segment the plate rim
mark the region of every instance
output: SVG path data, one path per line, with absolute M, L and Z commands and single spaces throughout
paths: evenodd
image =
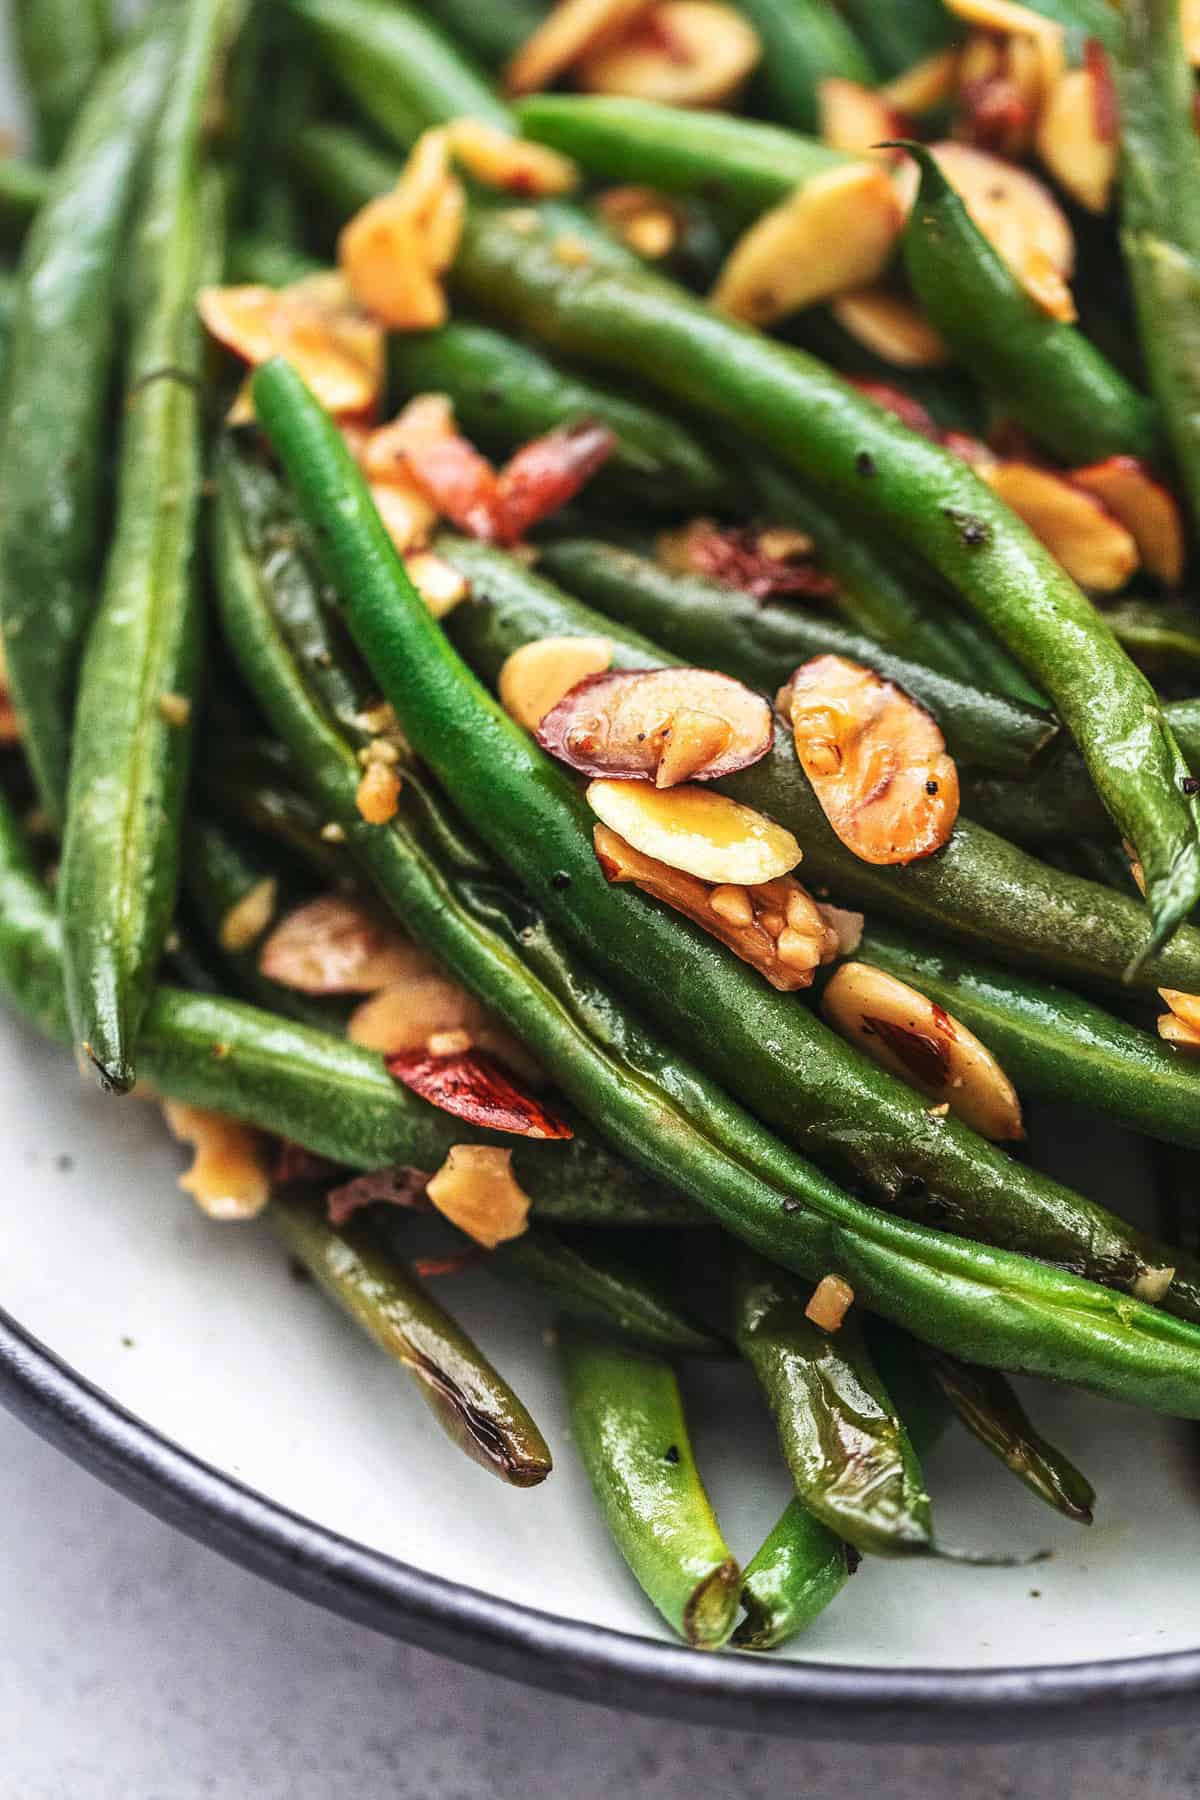
M 0 1404 L 90 1472 L 161 1519 L 262 1577 L 382 1634 L 529 1685 L 624 1710 L 774 1734 L 837 1738 L 853 1723 L 854 1737 L 886 1741 L 1002 1738 L 1132 1728 L 1138 1713 L 1184 1712 L 1200 1690 L 1200 1649 L 1086 1663 L 958 1671 L 772 1660 L 746 1655 L 715 1657 L 589 1622 L 565 1619 L 416 1568 L 305 1518 L 199 1458 L 124 1408 L 0 1308 Z

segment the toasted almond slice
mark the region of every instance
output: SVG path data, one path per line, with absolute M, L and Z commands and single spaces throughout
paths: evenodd
M 959 108 L 962 132 L 969 143 L 1009 158 L 1021 158 L 1030 147 L 1043 94 L 1043 65 L 1035 40 L 1017 35 L 1001 40 L 989 34 L 975 33 L 968 41 L 961 58 Z
M 640 185 L 625 185 L 608 189 L 600 195 L 597 205 L 599 213 L 612 231 L 646 260 L 657 261 L 670 254 L 678 242 L 681 229 L 680 214 L 671 199 L 652 188 Z
M 426 495 L 408 476 L 392 481 L 370 484 L 370 490 L 385 527 L 393 543 L 403 557 L 418 551 L 426 545 L 438 523 L 438 512 Z
M 892 252 L 902 220 L 892 181 L 881 167 L 863 162 L 825 171 L 761 218 L 739 239 L 722 269 L 712 295 L 714 305 L 753 324 L 764 325 L 814 303 L 869 284 L 880 276 Z
M 1181 0 L 1181 26 L 1186 56 L 1193 66 L 1200 67 L 1200 0 Z
M 455 1049 L 457 1054 L 477 1046 L 516 1071 L 531 1086 L 540 1087 L 545 1080 L 535 1060 L 495 1016 L 426 957 L 424 967 L 415 967 L 409 976 L 373 994 L 355 1009 L 346 1032 L 351 1041 L 388 1056 L 415 1050 L 447 1055 L 443 1042 L 452 1034 L 463 1034 Z
M 801 860 L 801 849 L 793 835 L 760 813 L 699 785 L 660 790 L 644 782 L 621 780 L 593 780 L 587 790 L 587 800 L 600 820 L 646 855 L 716 885 L 754 886 L 790 872 Z
M 559 0 L 542 23 L 511 59 L 504 73 L 504 90 L 511 95 L 533 92 L 550 86 L 562 73 L 576 64 L 588 51 L 619 38 L 641 14 L 647 12 L 655 0 Z
M 241 1221 L 256 1217 L 266 1206 L 270 1197 L 270 1174 L 261 1138 L 247 1126 L 223 1115 L 175 1101 L 163 1101 L 163 1113 L 172 1135 L 192 1148 L 194 1155 L 191 1167 L 179 1180 L 179 1187 L 192 1195 L 205 1215 L 220 1221 Z
M 1061 289 L 1074 270 L 1075 242 L 1068 218 L 1044 182 L 1001 158 L 974 146 L 946 140 L 931 146 L 942 173 L 959 194 L 975 223 L 1007 264 L 1041 304 L 1049 307 L 1051 276 L 1058 276 L 1056 307 L 1062 310 Z M 910 210 L 920 181 L 916 165 L 910 161 L 898 170 L 896 180 L 904 211 Z
M 572 500 L 605 464 L 618 444 L 612 429 L 595 419 L 585 418 L 553 428 L 518 447 L 500 472 L 496 489 L 494 534 L 498 542 L 510 547 L 521 540 L 535 525 Z
M 489 1249 L 521 1235 L 527 1228 L 531 1200 L 518 1184 L 512 1171 L 512 1150 L 494 1147 L 461 1145 L 452 1147 L 442 1168 L 429 1180 L 425 1192 L 439 1212 L 475 1241 Z
M 610 668 L 614 646 L 606 637 L 561 637 L 533 640 L 510 654 L 501 668 L 498 681 L 499 699 L 508 714 L 532 733 L 570 690 L 581 682 Z
M 434 967 L 429 957 L 358 901 L 348 896 L 328 893 L 292 911 L 276 927 L 260 950 L 259 967 L 263 975 L 297 991 L 320 995 L 372 993 L 391 984 L 412 979 Z
M 901 368 L 927 368 L 941 366 L 949 360 L 949 352 L 942 338 L 910 301 L 886 288 L 871 287 L 844 294 L 834 299 L 831 309 L 836 320 L 847 333 L 881 359 Z
M 278 881 L 273 877 L 267 877 L 255 883 L 224 915 L 220 923 L 218 935 L 221 946 L 227 951 L 236 954 L 248 949 L 266 930 L 274 915 L 278 893 Z
M 659 0 L 650 12 L 638 17 L 620 39 L 588 53 L 575 65 L 579 86 L 593 92 L 626 96 L 679 107 L 712 107 L 730 104 L 740 93 L 762 56 L 762 45 L 751 24 L 736 9 L 717 0 Z
M 1189 1024 L 1172 1012 L 1160 1016 L 1157 1024 L 1158 1034 L 1162 1040 L 1179 1049 L 1191 1052 L 1200 1051 L 1200 1029 Z
M 452 121 L 448 127 L 451 149 L 456 160 L 478 181 L 486 185 L 531 198 L 545 198 L 565 194 L 579 185 L 579 169 L 571 159 L 548 147 L 523 139 L 477 119 L 464 117 Z
M 392 1052 L 385 1057 L 388 1074 L 434 1106 L 479 1127 L 541 1140 L 568 1140 L 574 1136 L 571 1126 L 516 1086 L 498 1059 L 478 1048 L 446 1054 L 427 1048 L 421 1050 Z
M 831 978 L 822 997 L 822 1012 L 835 1029 L 879 1064 L 937 1102 L 948 1104 L 951 1112 L 987 1138 L 1014 1141 L 1024 1136 L 1021 1106 L 1013 1086 L 994 1056 L 967 1028 L 906 983 L 864 962 L 843 963 Z
M 448 309 L 439 278 L 455 258 L 465 212 L 465 191 L 450 167 L 449 128 L 441 127 L 426 131 L 418 140 L 394 190 L 371 201 L 344 228 L 338 240 L 338 263 L 361 307 L 391 329 L 429 329 L 444 323 Z
M 1070 480 L 1101 500 L 1134 537 L 1143 566 L 1156 578 L 1175 586 L 1181 578 L 1186 557 L 1186 539 L 1181 510 L 1174 496 L 1156 477 L 1142 460 L 1128 456 L 1114 456 L 1100 463 L 1071 472 Z
M 370 414 L 377 405 L 384 378 L 384 345 L 382 329 L 358 308 L 344 280 L 334 272 L 309 277 L 279 291 L 260 286 L 203 289 L 196 304 L 206 328 L 212 336 L 254 368 L 277 354 L 287 357 L 328 411 L 336 417 Z M 247 388 L 230 414 L 231 423 L 248 423 L 254 418 Z
M 769 526 L 761 529 L 738 527 L 721 528 L 713 519 L 699 517 L 679 530 L 662 532 L 655 543 L 659 562 L 678 573 L 697 574 L 763 599 L 795 595 L 817 600 L 835 598 L 838 592 L 837 582 L 817 562 L 812 538 L 790 527 Z
M 1013 0 L 945 0 L 948 10 L 968 24 L 985 31 L 1007 37 L 1029 38 L 1036 47 L 1041 68 L 1043 93 L 1050 90 L 1066 66 L 1065 34 L 1060 24 Z
M 1084 207 L 1098 215 L 1107 212 L 1117 171 L 1119 146 L 1116 134 L 1102 135 L 1100 128 L 1103 116 L 1097 93 L 1097 74 L 1086 66 L 1066 71 L 1051 90 L 1041 110 L 1036 133 L 1036 146 L 1039 156 L 1063 188 Z
M 879 145 L 903 135 L 905 127 L 896 110 L 879 91 L 841 77 L 828 77 L 820 82 L 818 91 L 819 133 L 823 141 L 832 148 L 853 156 L 869 156 L 875 154 Z M 889 161 L 895 159 L 896 151 L 883 153 Z
M 838 1275 L 826 1275 L 817 1285 L 805 1309 L 805 1316 L 821 1329 L 829 1333 L 834 1333 L 839 1330 L 855 1298 L 854 1289 Z
M 893 683 L 849 659 L 828 655 L 813 659 L 797 670 L 791 681 L 790 715 L 798 758 L 835 833 L 860 859 L 875 864 L 905 864 L 930 856 L 948 841 L 958 815 L 959 787 L 956 765 L 946 752 L 943 735 L 928 712 Z
M 1069 477 L 1024 462 L 1002 461 L 985 477 L 999 497 L 1018 514 L 1079 585 L 1095 593 L 1115 593 L 1125 586 L 1139 566 L 1138 546 L 1131 533 L 1098 498 L 1073 482 Z
M 447 560 L 433 552 L 427 550 L 406 556 L 405 563 L 407 573 L 420 594 L 432 616 L 436 619 L 444 618 L 469 595 L 470 587 L 467 578 Z
M 762 886 L 748 887 L 728 884 L 714 886 L 642 853 L 602 823 L 594 831 L 595 852 L 607 879 L 615 885 L 630 884 L 682 913 L 731 949 L 739 958 L 754 967 L 779 991 L 794 991 L 811 986 L 815 970 L 836 955 L 836 935 L 803 887 L 789 875 Z M 767 929 L 767 920 L 780 927 L 773 931 Z
M 879 91 L 888 104 L 902 115 L 921 115 L 942 106 L 953 94 L 957 85 L 960 53 L 955 49 L 946 49 L 920 61 L 885 84 Z
M 1200 1034 L 1200 996 L 1166 988 L 1159 988 L 1159 993 L 1176 1017 L 1184 1024 Z
M 596 776 L 616 776 L 654 781 L 661 790 L 687 781 L 715 779 L 762 759 L 773 739 L 773 718 L 767 701 L 730 677 L 703 669 L 667 668 L 656 670 L 610 672 L 591 676 L 576 684 L 542 720 L 535 734 L 542 747 L 581 773 Z
M 1041 249 L 1035 247 L 1029 251 L 1020 273 L 1024 287 L 1037 306 L 1048 315 L 1065 323 L 1073 323 L 1077 317 L 1077 310 L 1069 286 Z

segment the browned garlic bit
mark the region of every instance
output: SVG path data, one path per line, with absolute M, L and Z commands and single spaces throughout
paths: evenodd
M 711 297 L 714 305 L 732 316 L 763 326 L 814 303 L 869 284 L 882 275 L 902 226 L 902 213 L 891 178 L 878 164 L 861 162 L 825 171 L 759 218 L 737 242 L 720 273 Z
M 542 719 L 535 735 L 542 747 L 583 774 L 648 779 L 664 790 L 688 780 L 712 780 L 755 763 L 770 750 L 775 725 L 767 701 L 730 677 L 702 669 L 666 668 L 646 671 L 618 671 L 590 676 L 573 687 Z
M 939 366 L 950 360 L 946 344 L 910 300 L 885 288 L 863 288 L 834 298 L 831 310 L 841 328 L 881 359 L 901 368 L 926 368 Z
M 602 822 L 642 853 L 712 884 L 752 887 L 789 873 L 801 861 L 801 848 L 793 835 L 763 815 L 711 790 L 691 785 L 664 791 L 645 782 L 603 779 L 591 781 L 585 797 Z
M 158 704 L 160 715 L 167 724 L 175 728 L 182 728 L 188 724 L 191 718 L 192 704 L 188 696 L 170 691 L 160 694 Z
M 329 894 L 307 903 L 285 916 L 259 951 L 259 968 L 263 975 L 297 991 L 318 995 L 372 993 L 432 966 L 428 956 L 404 938 L 398 929 L 349 896 Z
M 595 854 L 607 879 L 614 884 L 630 884 L 679 911 L 727 946 L 742 960 L 759 970 L 774 987 L 784 992 L 810 987 L 817 968 L 838 955 L 838 932 L 799 882 L 789 875 L 749 887 L 730 883 L 713 885 L 644 854 L 603 824 L 594 829 Z
M 359 304 L 384 326 L 394 330 L 428 330 L 445 323 L 449 307 L 440 281 L 457 253 L 465 211 L 465 191 L 451 169 L 449 128 L 439 127 L 426 131 L 418 140 L 394 189 L 368 203 L 342 230 L 338 244 L 338 263 Z
M 378 404 L 384 380 L 384 340 L 381 326 L 360 309 L 342 275 L 332 271 L 309 276 L 278 291 L 262 285 L 203 289 L 198 298 L 198 311 L 209 334 L 253 368 L 279 354 L 291 362 L 327 410 L 338 419 L 369 416 Z M 252 423 L 254 415 L 247 381 L 230 412 L 230 424 Z
M 1142 460 L 1131 456 L 1114 456 L 1100 463 L 1070 472 L 1071 483 L 1099 499 L 1132 536 L 1143 567 L 1151 574 L 1169 585 L 1177 584 L 1182 575 L 1186 554 L 1186 536 L 1179 502 Z
M 984 477 L 996 493 L 1027 525 L 1079 585 L 1095 593 L 1116 593 L 1126 585 L 1139 566 L 1138 546 L 1132 534 L 1097 495 L 1078 485 L 1072 477 L 1023 461 L 1000 461 Z
M 510 61 L 504 73 L 504 89 L 510 94 L 523 94 L 546 88 L 590 51 L 618 39 L 653 4 L 653 0 L 560 0 Z
M 822 1011 L 834 1028 L 868 1056 L 939 1104 L 948 1103 L 950 1111 L 984 1136 L 996 1140 L 1017 1140 L 1025 1136 L 1020 1103 L 1012 1084 L 990 1051 L 963 1025 L 907 984 L 867 963 L 844 963 L 830 979 L 822 997 Z
M 680 107 L 725 107 L 734 103 L 761 59 L 762 46 L 755 30 L 735 7 L 712 0 L 659 0 L 650 11 L 638 17 L 618 40 L 593 49 L 578 60 L 575 72 L 579 86 L 593 92 L 625 96 Z
M 837 940 L 837 957 L 851 957 L 860 947 L 865 927 L 865 919 L 863 914 L 824 902 L 817 902 L 817 909 Z
M 855 1298 L 854 1290 L 842 1277 L 834 1275 L 826 1275 L 817 1285 L 805 1310 L 805 1316 L 822 1330 L 832 1334 L 839 1330 Z
M 545 716 L 580 682 L 609 668 L 614 650 L 608 638 L 559 636 L 531 641 L 510 654 L 501 667 L 498 680 L 498 693 L 502 705 L 512 718 L 530 732 L 535 731 Z
M 476 1242 L 489 1250 L 526 1232 L 531 1200 L 518 1184 L 512 1170 L 512 1150 L 492 1147 L 459 1145 L 451 1149 L 444 1164 L 427 1184 L 426 1195 L 440 1213 Z
M 402 784 L 400 777 L 395 768 L 380 760 L 372 760 L 367 763 L 356 790 L 356 807 L 365 822 L 377 826 L 386 824 L 397 815 Z
M 1171 1011 L 1159 1017 L 1158 1032 L 1162 1039 L 1178 1048 L 1190 1051 L 1200 1051 L 1200 997 L 1161 987 L 1158 992 Z
M 627 185 L 610 188 L 600 195 L 597 205 L 599 213 L 612 231 L 640 256 L 647 260 L 659 260 L 671 253 L 679 239 L 681 224 L 679 213 L 671 199 L 646 186 Z
M 220 923 L 218 936 L 221 947 L 234 955 L 246 950 L 260 937 L 270 924 L 275 912 L 279 885 L 274 877 L 266 877 L 254 884 L 225 914 Z
M 937 724 L 925 710 L 893 683 L 844 657 L 826 655 L 802 665 L 780 696 L 781 712 L 791 721 L 799 760 L 835 833 L 860 859 L 873 864 L 909 863 L 932 855 L 948 841 L 958 816 L 959 776 Z
M 192 1195 L 205 1215 L 220 1221 L 239 1221 L 254 1218 L 266 1207 L 270 1196 L 270 1178 L 261 1138 L 248 1127 L 225 1116 L 168 1099 L 162 1103 L 164 1118 L 174 1137 L 191 1147 L 195 1155 L 191 1167 L 179 1180 L 179 1187 Z

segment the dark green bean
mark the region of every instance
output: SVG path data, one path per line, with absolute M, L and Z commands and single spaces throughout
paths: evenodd
M 555 427 L 588 418 L 597 419 L 615 433 L 616 445 L 599 479 L 604 486 L 612 482 L 646 506 L 712 507 L 728 494 L 731 481 L 704 444 L 681 421 L 552 361 L 536 349 L 482 325 L 456 321 L 436 332 L 395 334 L 390 347 L 391 380 L 403 398 L 422 391 L 445 392 L 452 398 L 461 428 L 485 446 L 509 449 Z
M 928 1350 L 920 1352 L 954 1411 L 972 1435 L 1005 1464 L 1030 1491 L 1072 1521 L 1091 1525 L 1096 1492 L 1090 1483 L 1060 1450 L 1039 1434 L 1009 1382 L 1002 1376 Z
M 21 57 L 36 118 L 37 141 L 40 154 L 51 164 L 57 160 L 107 49 L 107 0 L 16 0 L 15 21 Z
M 835 1335 L 818 1328 L 804 1314 L 811 1292 L 770 1266 L 744 1259 L 739 1268 L 736 1303 L 738 1345 L 767 1396 L 798 1497 L 810 1514 L 863 1554 L 898 1556 L 929 1553 L 933 1547 L 932 1514 L 914 1450 L 874 1367 L 857 1323 L 850 1315 Z
M 52 177 L 50 170 L 25 158 L 10 156 L 0 159 L 0 240 L 9 245 L 20 244 L 50 192 Z
M 939 721 L 952 754 L 961 762 L 1012 775 L 1024 773 L 1056 735 L 1056 723 L 1045 714 L 973 687 L 917 663 L 890 653 L 803 605 L 760 602 L 752 596 L 697 577 L 676 575 L 648 559 L 592 539 L 567 539 L 547 544 L 539 553 L 538 568 L 590 605 L 657 642 L 686 663 L 719 669 L 771 694 L 800 663 L 821 654 L 835 654 L 870 666 L 921 701 Z
M 876 77 L 864 49 L 831 0 L 738 0 L 738 8 L 755 27 L 763 47 L 763 60 L 754 85 L 764 110 L 788 125 L 804 131 L 816 131 L 819 126 L 818 92 L 823 79 L 841 77 L 872 87 Z
M 407 1370 L 445 1433 L 475 1462 L 515 1488 L 538 1486 L 552 1470 L 552 1455 L 539 1429 L 521 1401 L 467 1335 L 411 1274 L 377 1248 L 363 1225 L 354 1222 L 334 1231 L 311 1202 L 282 1192 L 271 1203 L 269 1219 L 288 1250 L 324 1289 L 389 1356 Z
M 1067 464 L 1081 465 L 1124 453 L 1149 459 L 1156 453 L 1157 428 L 1153 407 L 1074 325 L 1053 318 L 1034 301 L 973 220 L 928 149 L 905 145 L 920 165 L 920 189 L 904 239 L 906 267 L 915 292 L 928 319 L 980 382 L 1000 397 L 1006 413 Z
M 487 67 L 496 67 L 509 59 L 544 19 L 546 8 L 536 0 L 487 0 L 484 5 L 475 0 L 425 0 L 426 9 L 433 14 L 441 28 L 454 43 L 462 45 Z
M 881 5 L 878 0 L 840 0 L 844 12 L 874 65 L 885 79 L 898 74 L 949 46 L 956 36 L 957 22 L 939 0 L 904 0 L 903 5 Z
M 1194 683 L 1200 671 L 1200 627 L 1193 606 L 1147 601 L 1127 600 L 1105 610 L 1105 617 L 1110 627 L 1131 658 L 1150 673 L 1163 678 L 1182 678 Z
M 281 288 L 321 271 L 322 265 L 288 244 L 256 234 L 243 234 L 232 241 L 227 262 L 226 275 L 231 282 L 257 284 Z
M 510 110 L 429 20 L 400 0 L 287 0 L 287 5 L 319 47 L 336 79 L 384 135 L 404 149 L 426 128 L 468 115 L 503 129 L 512 129 Z
M 297 133 L 290 147 L 291 164 L 300 180 L 335 210 L 339 224 L 372 199 L 393 187 L 401 171 L 393 153 L 380 148 L 359 134 L 337 125 L 312 123 Z
M 206 180 L 205 140 L 213 93 L 238 13 L 232 0 L 192 0 L 165 107 L 156 131 L 130 275 L 135 314 L 127 368 L 115 531 L 81 672 L 60 883 L 67 991 L 77 1044 L 106 1087 L 124 1093 L 134 1084 L 137 1034 L 173 909 L 181 816 L 192 739 L 191 700 L 199 663 L 201 622 L 195 534 L 203 486 L 200 380 L 204 350 L 196 308 L 197 290 L 220 271 L 224 189 Z
M 1094 39 L 1114 54 L 1120 49 L 1121 27 L 1119 12 L 1106 0 L 1027 0 L 1030 10 L 1063 26 L 1068 59 L 1074 65 L 1080 64 L 1088 39 Z
M 560 1350 L 573 1438 L 613 1540 L 644 1592 L 677 1634 L 695 1648 L 713 1650 L 728 1640 L 736 1620 L 740 1577 L 738 1566 L 721 1533 L 695 1461 L 676 1377 L 668 1364 L 637 1351 L 593 1340 L 572 1328 L 560 1330 Z
M 22 721 L 23 740 L 42 806 L 57 830 L 61 828 L 67 783 L 74 690 L 80 648 L 93 604 L 106 481 L 105 458 L 110 372 L 117 340 L 125 225 L 142 147 L 158 116 L 176 43 L 174 35 L 160 28 L 117 58 L 101 79 L 84 109 L 23 252 L 6 379 L 6 402 L 0 434 L 0 478 L 5 500 L 0 525 L 0 608 L 12 694 Z
M 1136 846 L 1146 873 L 1150 931 L 1129 957 L 1130 974 L 1167 940 L 1200 898 L 1200 840 L 1196 800 L 1181 788 L 1187 771 L 1151 688 L 1124 655 L 1098 612 L 1042 546 L 961 460 L 907 430 L 816 361 L 723 318 L 657 276 L 602 265 L 565 267 L 555 253 L 553 231 L 516 231 L 502 212 L 473 212 L 455 271 L 455 283 L 550 346 L 638 374 L 683 402 L 748 432 L 839 504 L 856 507 L 866 527 L 891 531 L 950 582 L 1045 692 L 1085 755 L 1094 782 L 1121 833 Z

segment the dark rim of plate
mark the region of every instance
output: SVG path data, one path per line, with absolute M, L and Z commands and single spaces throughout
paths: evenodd
M 261 1576 L 382 1633 L 513 1679 L 600 1704 L 719 1726 L 834 1739 L 917 1740 L 1001 1738 L 1128 1728 L 1192 1713 L 1200 1682 L 1200 1651 L 1080 1664 L 961 1671 L 837 1665 L 739 1655 L 707 1656 L 685 1648 L 541 1612 L 405 1565 L 308 1521 L 187 1453 L 116 1404 L 0 1311 L 0 1402 L 74 1460 L 157 1516 Z

